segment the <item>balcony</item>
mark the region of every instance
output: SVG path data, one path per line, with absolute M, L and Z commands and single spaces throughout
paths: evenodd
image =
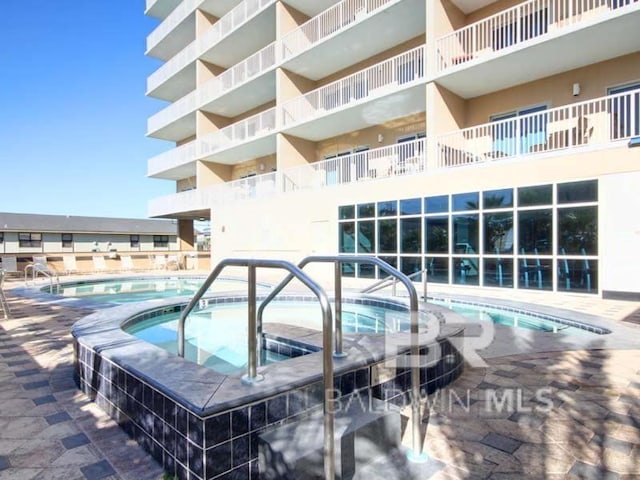
M 156 138 L 176 141 L 195 134 L 195 112 L 199 109 L 225 116 L 236 116 L 245 111 L 273 100 L 275 93 L 275 74 L 269 76 L 259 77 L 265 72 L 275 67 L 275 42 L 214 78 L 205 83 L 195 91 L 189 93 L 149 118 L 147 135 Z M 224 94 L 235 89 L 238 90 L 225 97 Z
M 158 178 L 172 180 L 178 180 L 191 177 L 196 175 L 195 161 L 198 157 L 201 150 L 200 141 L 195 140 L 174 148 L 155 156 L 148 160 L 147 176 L 154 178 Z
M 251 55 L 265 45 L 273 41 L 275 37 L 275 10 L 271 9 L 265 15 L 261 15 L 276 0 L 245 0 L 221 18 L 199 38 L 185 47 L 149 76 L 147 80 L 147 95 L 174 102 L 196 88 L 196 59 L 201 58 L 222 67 L 231 67 L 242 59 Z M 252 35 L 242 34 L 241 26 L 251 27 Z
M 274 107 L 228 126 L 216 132 L 203 137 L 200 152 L 201 159 L 207 160 L 214 156 L 217 163 L 234 164 L 244 161 L 249 158 L 254 158 L 274 153 L 276 149 L 276 141 L 274 133 L 276 129 L 276 108 Z
M 246 178 L 230 182 L 178 193 L 153 199 L 148 203 L 148 213 L 149 217 L 186 218 L 196 219 L 204 217 L 208 218 L 211 209 L 221 205 L 226 205 L 230 202 L 264 197 L 276 194 L 276 172 L 269 173 Z
M 286 192 L 321 188 L 396 177 L 418 174 L 426 172 L 426 162 L 424 153 L 425 140 L 421 139 L 355 153 L 335 158 L 312 163 L 302 166 L 289 168 L 282 171 L 281 191 Z
M 146 55 L 161 59 L 166 61 L 172 57 L 195 39 L 195 11 L 204 0 L 184 0 L 147 36 L 147 48 Z
M 146 15 L 160 19 L 166 18 L 179 4 L 181 0 L 146 0 L 146 6 L 145 13 Z
M 284 68 L 313 80 L 318 80 L 349 66 L 357 63 L 425 32 L 425 2 L 421 0 L 344 0 L 334 5 L 282 37 L 280 51 Z M 343 45 L 349 45 L 348 49 Z
M 640 36 L 637 32 L 640 21 L 640 0 L 530 0 L 436 39 L 437 63 L 437 82 L 464 98 L 470 98 L 634 52 L 640 50 Z
M 441 135 L 437 138 L 437 167 L 443 168 L 514 159 L 549 153 L 556 154 L 566 151 L 572 153 L 606 147 L 615 144 L 626 144 L 630 138 L 640 136 L 640 89 L 583 102 L 468 128 Z
M 282 128 L 284 132 L 303 138 L 316 141 L 336 135 L 342 132 L 356 130 L 425 110 L 424 67 L 424 45 L 377 64 L 306 94 L 288 101 L 282 105 Z

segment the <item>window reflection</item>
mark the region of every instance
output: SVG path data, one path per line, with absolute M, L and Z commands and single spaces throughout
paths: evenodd
M 425 249 L 427 253 L 449 253 L 449 233 L 448 216 L 438 216 L 436 217 L 427 217 L 425 220 L 425 232 L 426 242 Z
M 456 194 L 452 196 L 452 203 L 453 211 L 458 211 L 475 210 L 479 209 L 479 196 L 478 192 L 468 193 Z
M 585 207 L 564 208 L 558 210 L 558 254 L 562 255 L 569 254 L 580 254 L 597 255 L 597 206 Z
M 483 209 L 489 209 L 510 207 L 513 206 L 513 189 L 503 189 L 497 190 L 487 191 L 483 192 Z
M 453 217 L 454 243 L 454 252 L 460 254 L 472 254 L 478 252 L 478 214 L 472 214 L 470 215 L 456 215 Z
M 402 218 L 400 221 L 401 249 L 401 253 L 421 253 L 421 218 Z
M 527 257 L 519 259 L 520 265 L 520 273 L 518 287 L 525 289 L 552 290 L 553 282 L 551 266 L 551 259 L 542 259 L 539 257 Z
M 375 240 L 374 233 L 374 221 L 359 221 L 358 224 L 358 232 L 357 253 L 373 253 L 374 251 Z
M 479 261 L 478 257 L 469 257 L 467 258 L 453 258 L 454 272 L 454 284 L 473 285 L 479 285 Z
M 339 230 L 339 253 L 355 253 L 355 222 L 344 222 L 339 224 L 338 228 Z
M 406 275 L 411 275 L 422 270 L 421 257 L 400 257 L 401 266 L 400 271 Z M 412 279 L 412 281 L 422 281 L 422 275 L 415 275 Z
M 519 252 L 523 254 L 550 254 L 552 242 L 552 209 L 546 209 L 540 210 L 522 211 L 518 212 L 519 240 Z
M 597 261 L 585 258 L 583 259 L 558 259 L 557 263 L 558 275 L 558 291 L 568 291 L 588 293 L 597 293 L 598 289 L 597 280 Z
M 518 189 L 518 206 L 531 206 L 552 205 L 552 185 L 540 185 L 542 186 L 522 187 Z
M 484 223 L 484 252 L 490 254 L 509 254 L 513 252 L 513 243 L 514 239 L 513 224 L 513 212 L 500 212 L 485 214 L 483 215 Z
M 498 258 L 485 258 L 483 262 L 484 268 L 484 274 L 483 285 L 493 287 L 513 287 L 513 260 L 510 258 Z
M 378 220 L 378 253 L 397 253 L 397 220 L 395 219 Z
M 425 267 L 428 273 L 428 277 L 427 278 L 428 282 L 443 283 L 449 283 L 449 257 L 427 257 Z

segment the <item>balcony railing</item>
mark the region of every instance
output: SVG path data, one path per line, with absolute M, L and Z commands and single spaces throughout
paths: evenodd
M 316 162 L 302 166 L 289 168 L 282 171 L 282 191 L 287 192 L 291 191 L 311 189 L 400 176 L 422 173 L 426 171 L 426 165 L 424 151 L 425 139 L 416 140 L 364 151 Z
M 157 45 L 191 14 L 193 13 L 204 0 L 184 0 L 147 36 L 147 51 L 149 51 Z
M 299 27 L 283 36 L 281 42 L 281 54 L 283 59 L 293 57 L 340 30 L 364 18 L 389 3 L 395 2 L 397 0 L 343 0 L 314 17 Z
M 232 146 L 239 143 L 266 135 L 275 130 L 276 126 L 276 107 L 272 108 L 228 126 L 216 132 L 203 137 L 201 147 L 201 154 L 205 157 Z
M 288 101 L 282 105 L 282 121 L 284 126 L 291 125 L 302 121 L 306 121 L 325 114 L 329 111 L 368 98 L 388 93 L 394 90 L 411 84 L 424 78 L 424 45 L 416 48 L 327 85 L 301 96 Z
M 147 91 L 152 92 L 172 77 L 192 63 L 196 61 L 198 54 L 198 46 L 196 41 L 193 41 L 149 76 L 147 80 Z M 194 75 L 194 85 L 195 83 L 195 73 Z
M 199 89 L 199 105 L 201 106 L 213 100 L 224 93 L 242 84 L 275 66 L 276 62 L 275 53 L 275 47 L 276 43 L 274 42 L 224 72 L 218 76 L 203 84 Z
M 198 97 L 197 91 L 192 91 L 177 101 L 169 105 L 155 114 L 148 118 L 148 133 L 150 134 L 159 130 L 165 127 L 179 119 L 196 111 L 198 107 L 197 101 Z
M 200 145 L 201 141 L 195 140 L 162 153 L 153 157 L 148 160 L 148 175 L 152 175 L 166 171 L 181 165 L 189 163 L 197 159 L 200 151 Z
M 561 107 L 472 127 L 442 135 L 437 138 L 438 148 L 437 167 L 450 167 L 510 158 L 527 155 L 558 151 L 571 148 L 587 148 L 640 136 L 640 89 Z
M 202 55 L 216 44 L 223 38 L 243 24 L 260 13 L 271 5 L 277 0 L 245 0 L 238 5 L 221 18 L 206 31 L 198 40 L 199 49 L 199 54 Z
M 638 2 L 638 0 L 530 0 L 457 30 L 436 40 L 436 46 L 438 54 L 438 73 L 448 68 L 476 59 L 485 58 L 499 53 L 504 49 L 525 43 L 555 30 L 597 18 L 613 10 Z

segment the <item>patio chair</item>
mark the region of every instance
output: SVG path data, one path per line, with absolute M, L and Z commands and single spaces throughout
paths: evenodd
M 178 255 L 168 255 L 166 259 L 166 263 L 165 267 L 166 269 L 179 270 L 181 269 L 181 257 Z
M 72 273 L 78 273 L 79 271 L 77 267 L 76 258 L 75 256 L 71 255 L 67 255 L 63 256 L 63 261 L 64 273 L 68 275 Z
M 4 256 L 2 260 L 0 267 L 6 274 L 11 274 L 20 273 L 17 266 L 17 256 Z
M 32 263 L 27 264 L 24 271 L 26 281 L 30 271 L 34 280 L 39 274 L 40 274 L 46 277 L 57 277 L 58 273 L 56 271 L 49 268 L 46 256 L 33 256 L 33 260 Z
M 93 263 L 93 268 L 95 272 L 105 272 L 108 270 L 104 256 L 100 255 L 97 255 L 92 257 Z
M 120 270 L 125 271 L 130 271 L 134 270 L 134 265 L 132 259 L 132 257 L 128 255 L 121 255 L 120 258 Z
M 153 269 L 163 270 L 167 268 L 167 261 L 166 256 L 162 254 L 157 254 L 159 255 L 156 255 L 151 258 L 152 264 Z

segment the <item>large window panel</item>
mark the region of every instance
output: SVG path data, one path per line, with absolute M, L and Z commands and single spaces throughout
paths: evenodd
M 486 213 L 483 215 L 484 229 L 484 253 L 491 254 L 509 254 L 513 253 L 514 232 L 513 225 L 513 211 L 505 212 Z
M 378 253 L 397 253 L 398 246 L 397 243 L 397 219 L 386 219 L 384 220 L 378 220 Z
M 507 208 L 513 206 L 513 189 L 502 189 L 498 190 L 485 191 L 482 195 L 483 199 L 483 209 L 488 209 Z
M 400 221 L 400 235 L 401 253 L 421 253 L 421 248 L 422 238 L 421 234 L 422 226 L 420 217 L 416 217 L 414 218 L 402 218 Z
M 518 216 L 519 237 L 518 252 L 522 254 L 551 254 L 552 238 L 552 209 L 519 211 Z
M 360 221 L 357 225 L 357 253 L 374 253 L 375 249 L 375 221 Z
M 355 253 L 355 222 L 343 222 L 338 224 L 339 236 L 339 253 Z
M 594 202 L 598 200 L 598 187 L 597 180 L 590 181 L 572 182 L 568 183 L 558 184 L 557 188 L 558 194 L 558 204 L 579 203 Z
M 539 257 L 525 257 L 519 259 L 520 265 L 519 267 L 520 271 L 518 286 L 522 289 L 549 290 L 553 289 L 553 281 L 551 265 L 553 262 L 549 259 L 543 259 Z
M 479 210 L 479 192 L 472 192 L 470 193 L 456 194 L 452 196 L 452 207 L 453 211 L 460 211 Z
M 425 213 L 445 213 L 449 211 L 449 199 L 448 195 L 441 195 L 439 196 L 426 197 L 424 203 L 424 207 Z
M 352 205 L 349 205 L 345 206 L 340 206 L 339 209 L 339 218 L 340 220 L 347 219 L 354 219 L 355 217 L 355 207 Z
M 513 259 L 509 258 L 485 258 L 483 262 L 484 268 L 484 273 L 483 286 L 498 287 L 510 288 L 514 286 L 513 277 Z
M 437 216 L 433 217 L 425 217 L 425 242 L 426 240 L 425 251 L 428 253 L 449 253 L 449 216 Z
M 413 274 L 422 270 L 422 257 L 400 257 L 400 268 L 401 272 L 408 276 Z M 412 279 L 412 281 L 417 282 L 422 280 L 422 275 L 415 275 Z
M 558 259 L 557 263 L 558 275 L 558 291 L 576 292 L 583 293 L 598 293 L 598 283 L 597 266 L 598 262 L 596 260 L 584 258 L 585 259 Z
M 378 216 L 386 217 L 387 216 L 393 216 L 397 215 L 397 201 L 387 201 L 383 202 L 378 202 L 377 207 L 378 205 Z
M 453 280 L 454 284 L 469 285 L 479 285 L 479 257 L 468 257 L 466 258 L 453 258 L 454 271 Z
M 521 207 L 536 206 L 551 205 L 553 200 L 552 197 L 553 191 L 552 185 L 543 185 L 527 187 L 522 187 L 518 189 L 518 206 Z
M 598 218 L 596 205 L 595 206 L 582 207 L 564 208 L 558 209 L 558 255 L 574 255 L 578 254 L 587 255 L 597 255 L 598 251 L 597 242 L 597 230 Z
M 426 260 L 425 267 L 427 270 L 428 276 L 427 278 L 429 282 L 440 283 L 449 283 L 449 257 L 427 257 Z
M 461 254 L 471 254 L 478 253 L 479 249 L 478 214 L 470 214 L 466 215 L 453 215 L 454 253 Z

